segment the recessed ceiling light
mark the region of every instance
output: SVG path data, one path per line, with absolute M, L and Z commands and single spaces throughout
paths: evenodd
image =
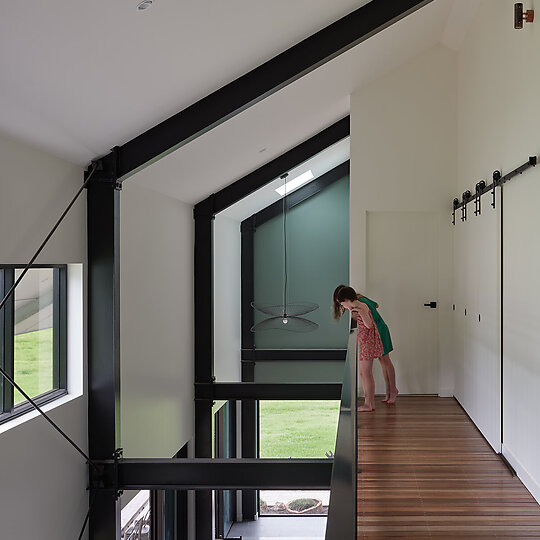
M 284 186 L 281 186 L 275 190 L 280 196 L 284 196 L 285 192 L 289 193 L 296 188 L 314 178 L 314 176 L 311 170 L 309 170 L 304 173 L 287 182 Z
M 137 9 L 137 10 L 142 11 L 147 9 L 152 6 L 153 2 L 153 0 L 144 0 L 138 4 Z

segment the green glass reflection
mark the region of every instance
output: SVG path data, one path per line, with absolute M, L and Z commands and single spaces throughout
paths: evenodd
M 268 330 L 254 333 L 255 346 L 260 349 L 346 348 L 349 321 L 344 318 L 338 323 L 333 320 L 331 312 L 332 293 L 337 284 L 349 282 L 349 179 L 347 175 L 291 209 L 287 215 L 288 275 L 288 302 L 305 301 L 318 303 L 320 307 L 304 316 L 320 326 L 315 332 L 297 333 L 280 330 Z M 257 226 L 254 236 L 254 301 L 261 304 L 281 304 L 283 295 L 283 218 L 279 215 Z M 267 316 L 255 310 L 254 323 L 264 320 Z

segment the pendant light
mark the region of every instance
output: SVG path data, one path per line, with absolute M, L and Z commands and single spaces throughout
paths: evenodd
M 319 325 L 307 319 L 299 316 L 315 310 L 320 306 L 316 303 L 310 302 L 287 302 L 287 288 L 288 282 L 287 261 L 287 205 L 286 201 L 287 193 L 287 182 L 288 172 L 280 177 L 284 182 L 284 194 L 282 200 L 283 230 L 283 258 L 284 262 L 283 271 L 283 303 L 270 305 L 251 302 L 252 307 L 261 312 L 272 316 L 254 325 L 251 329 L 252 332 L 268 330 L 284 330 L 292 332 L 309 332 L 317 329 Z

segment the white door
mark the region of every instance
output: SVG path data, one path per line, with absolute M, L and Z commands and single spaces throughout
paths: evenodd
M 366 291 L 360 291 L 379 303 L 379 311 L 389 327 L 394 347 L 391 357 L 396 369 L 397 386 L 402 394 L 437 394 L 439 387 L 438 330 L 438 214 L 427 212 L 367 212 Z M 376 372 L 376 393 L 384 393 L 384 382 L 378 366 Z M 437 308 L 423 306 L 431 302 L 437 302 Z
M 500 371 L 500 210 L 500 203 L 493 209 L 490 204 L 491 196 L 486 194 L 482 199 L 482 213 L 474 216 L 474 204 L 469 204 L 467 221 L 456 220 L 456 224 L 453 228 L 454 244 L 454 265 L 453 302 L 456 308 L 453 314 L 454 334 L 455 396 L 495 451 L 500 452 L 500 412 L 501 408 L 500 391 L 501 386 Z

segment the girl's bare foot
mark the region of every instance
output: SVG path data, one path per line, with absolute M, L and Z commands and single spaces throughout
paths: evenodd
M 389 404 L 395 404 L 397 396 L 399 392 L 398 391 L 396 387 L 395 393 L 391 393 L 389 398 L 387 402 Z
M 386 403 L 390 399 L 390 395 L 391 394 L 387 393 L 385 398 L 381 400 L 382 403 Z
M 371 412 L 375 410 L 375 408 L 370 406 L 371 405 L 365 405 L 364 403 L 364 405 L 358 408 L 358 412 Z

